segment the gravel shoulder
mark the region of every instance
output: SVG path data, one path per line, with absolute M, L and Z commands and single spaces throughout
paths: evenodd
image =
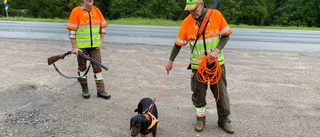
M 103 72 L 107 91 L 112 95 L 111 100 L 104 100 L 96 97 L 96 90 L 93 75 L 91 70 L 88 75 L 91 98 L 87 100 L 82 98 L 80 86 L 76 79 L 66 79 L 59 75 L 52 66 L 47 64 L 47 57 L 60 54 L 70 50 L 70 42 L 21 40 L 15 39 L 1 39 L 0 48 L 4 50 L 0 56 L 1 60 L 0 109 L 0 136 L 13 136 L 18 137 L 31 136 L 36 137 L 40 136 L 115 137 L 130 137 L 129 124 L 131 117 L 136 115 L 133 111 L 140 100 L 145 97 L 153 98 L 155 94 L 166 77 L 165 65 L 169 56 L 172 47 L 145 45 L 129 45 L 105 43 L 102 49 L 103 63 L 110 69 Z M 230 117 L 235 128 L 235 135 L 229 135 L 217 126 L 216 106 L 208 106 L 207 123 L 205 129 L 202 133 L 195 132 L 193 128 L 195 122 L 194 113 L 194 108 L 191 101 L 190 79 L 191 73 L 185 66 L 175 66 L 170 73 L 169 77 L 156 101 L 159 114 L 159 120 L 158 137 L 174 137 L 197 136 L 203 137 L 214 136 L 220 137 L 224 136 L 237 136 L 241 137 L 258 136 L 294 136 L 315 137 L 320 135 L 320 91 L 319 79 L 320 75 L 320 54 L 309 52 L 283 52 L 236 49 L 226 48 L 225 52 L 228 86 L 232 113 Z M 57 67 L 66 75 L 72 76 L 76 75 L 76 55 L 71 55 L 56 63 Z M 176 59 L 175 64 L 187 64 L 189 59 L 188 48 L 184 47 Z M 214 103 L 212 94 L 208 92 L 207 103 Z

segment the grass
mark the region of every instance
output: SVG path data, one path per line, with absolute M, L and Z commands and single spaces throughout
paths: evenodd
M 161 26 L 180 26 L 181 24 L 181 20 L 179 21 L 175 21 L 160 19 L 153 19 L 135 18 L 120 18 L 122 19 L 114 20 L 108 20 L 109 24 L 114 24 L 133 25 L 142 25 Z M 242 28 L 261 29 L 275 29 L 294 30 L 313 30 L 320 31 L 320 28 L 312 27 L 299 27 L 293 26 L 289 27 L 277 26 L 259 26 L 245 25 L 241 24 L 239 25 L 230 24 L 230 27 L 233 28 Z M 16 17 L 0 17 L 0 20 L 15 21 L 27 21 L 46 22 L 67 22 L 67 19 L 61 19 L 57 18 L 53 19 L 39 18 L 34 18 Z
M 38 18 L 33 18 L 17 17 L 0 17 L 0 20 L 13 21 L 27 21 L 42 22 L 67 22 L 67 20 L 65 19 L 53 18 L 55 19 Z

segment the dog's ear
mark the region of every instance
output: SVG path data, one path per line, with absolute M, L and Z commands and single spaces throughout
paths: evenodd
M 142 129 L 145 133 L 146 132 L 149 124 L 148 125 L 148 120 L 145 118 L 143 118 L 142 121 L 142 125 L 143 125 Z
M 132 125 L 133 117 L 132 119 L 131 117 L 130 124 L 130 131 L 132 127 Z

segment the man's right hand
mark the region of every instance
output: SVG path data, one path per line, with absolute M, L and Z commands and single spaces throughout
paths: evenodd
M 72 48 L 72 51 L 70 51 L 74 54 L 78 55 L 79 52 L 81 52 L 83 51 L 77 48 Z
M 166 65 L 166 70 L 168 75 L 170 73 L 168 72 L 172 69 L 173 61 L 169 60 Z

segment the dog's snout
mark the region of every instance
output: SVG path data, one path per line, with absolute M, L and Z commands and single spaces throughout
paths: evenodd
M 135 131 L 135 127 L 132 127 L 131 134 L 132 137 L 136 137 L 139 133 L 136 133 Z
M 136 137 L 138 135 L 134 133 L 131 133 L 131 135 L 132 137 Z

